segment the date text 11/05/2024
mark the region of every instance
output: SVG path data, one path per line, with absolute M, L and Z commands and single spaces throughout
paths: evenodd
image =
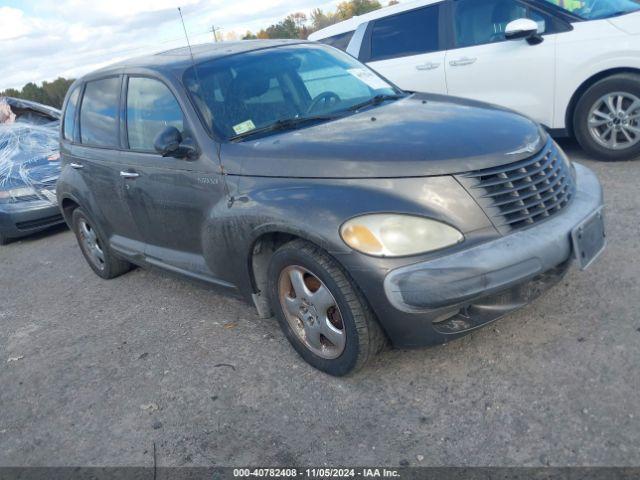
M 394 469 L 380 468 L 364 468 L 360 469 L 350 468 L 308 468 L 304 469 L 288 468 L 257 468 L 251 469 L 247 468 L 243 469 L 234 469 L 233 476 L 240 478 L 244 477 L 285 478 L 299 477 L 304 478 L 354 478 L 358 477 L 369 478 L 397 478 L 401 476 L 398 471 Z

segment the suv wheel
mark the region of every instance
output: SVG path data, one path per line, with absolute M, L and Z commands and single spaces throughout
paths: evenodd
M 297 352 L 312 366 L 329 374 L 337 376 L 345 375 L 364 366 L 385 344 L 385 336 L 361 293 L 336 262 L 324 251 L 312 244 L 301 240 L 295 240 L 279 248 L 271 258 L 269 266 L 269 299 L 283 331 Z
M 128 262 L 118 258 L 113 254 L 109 248 L 104 236 L 96 229 L 95 225 L 81 209 L 78 208 L 74 210 L 72 217 L 72 226 L 81 250 L 85 258 L 89 265 L 97 275 L 105 279 L 113 278 L 123 274 L 130 270 L 132 265 Z
M 599 159 L 607 161 L 631 159 L 640 155 L 640 76 L 631 74 L 620 74 L 603 79 L 592 86 L 585 92 L 578 102 L 574 117 L 574 129 L 577 140 L 586 152 Z

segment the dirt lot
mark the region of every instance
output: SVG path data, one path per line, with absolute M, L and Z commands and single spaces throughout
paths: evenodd
M 584 161 L 599 174 L 605 188 L 609 242 L 607 253 L 587 272 L 571 271 L 560 286 L 526 309 L 448 346 L 410 351 L 387 351 L 371 367 L 347 379 L 335 379 L 315 371 L 296 356 L 273 320 L 258 320 L 251 306 L 198 285 L 160 273 L 138 270 L 112 281 L 99 280 L 86 265 L 71 233 L 61 229 L 0 248 L 0 465 L 152 465 L 155 442 L 158 465 L 407 465 L 640 465 L 640 314 L 639 253 L 640 161 L 608 164 Z M 564 144 L 572 157 L 580 161 L 581 152 L 571 143 Z

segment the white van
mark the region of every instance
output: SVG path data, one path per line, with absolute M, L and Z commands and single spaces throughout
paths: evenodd
M 387 7 L 328 27 L 312 34 L 309 38 L 343 49 L 406 90 L 447 94 L 475 99 L 508 107 L 532 117 L 558 136 L 573 135 L 586 151 L 602 160 L 628 159 L 640 155 L 640 0 L 420 0 Z

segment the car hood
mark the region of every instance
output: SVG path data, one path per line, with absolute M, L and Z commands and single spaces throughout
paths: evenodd
M 616 27 L 626 33 L 634 35 L 640 34 L 640 11 L 616 17 L 609 19 L 610 23 L 611 23 Z
M 546 135 L 536 123 L 525 117 L 505 109 L 469 100 L 438 95 L 413 94 L 405 98 L 339 119 L 308 127 L 241 142 L 224 144 L 221 149 L 221 158 L 226 174 L 253 176 L 315 178 L 377 178 L 410 177 L 449 174 L 496 166 L 529 157 L 544 145 Z

